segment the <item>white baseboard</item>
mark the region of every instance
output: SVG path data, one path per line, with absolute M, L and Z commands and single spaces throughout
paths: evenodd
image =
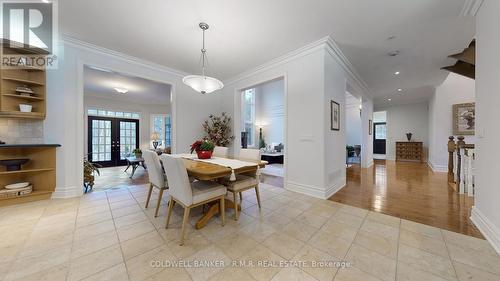
M 471 215 L 470 219 L 496 251 L 500 254 L 500 230 L 478 209 L 474 205 L 472 208 Z
M 78 197 L 82 196 L 83 192 L 83 187 L 70 186 L 68 187 L 56 187 L 55 191 L 52 194 L 52 198 L 56 198 L 60 199 Z
M 334 185 L 328 188 L 321 188 L 316 186 L 308 185 L 290 181 L 285 182 L 285 189 L 313 197 L 321 199 L 327 199 L 338 191 L 345 186 L 345 181 L 343 184 L 339 183 L 338 185 Z
M 447 165 L 438 165 L 431 163 L 433 162 L 428 161 L 427 163 L 429 167 L 430 167 L 433 172 L 447 173 L 448 172 L 448 168 Z

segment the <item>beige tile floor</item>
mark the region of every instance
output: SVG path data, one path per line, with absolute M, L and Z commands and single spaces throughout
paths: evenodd
M 221 228 L 219 218 L 213 219 L 204 229 L 196 230 L 192 227 L 201 214 L 201 209 L 194 210 L 185 246 L 178 246 L 182 209 L 176 206 L 170 229 L 164 229 L 166 205 L 162 206 L 161 217 L 153 218 L 154 208 L 144 209 L 147 188 L 140 186 L 90 193 L 81 198 L 62 200 L 51 200 L 0 208 L 0 280 L 260 280 L 333 280 L 337 281 L 442 280 L 500 280 L 500 257 L 486 241 L 337 203 L 308 197 L 265 184 L 261 184 L 263 210 L 258 210 L 253 192 L 244 193 L 243 211 L 238 223 L 231 219 L 229 210 L 227 224 Z M 210 267 L 185 267 L 204 261 L 213 261 Z M 332 266 L 332 261 L 343 262 L 344 267 Z M 182 266 L 171 266 L 176 262 Z

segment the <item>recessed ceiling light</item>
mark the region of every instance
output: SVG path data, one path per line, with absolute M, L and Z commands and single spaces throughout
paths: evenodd
M 392 51 L 388 53 L 389 56 L 394 57 L 399 55 L 400 53 L 400 51 L 398 50 L 394 51 Z
M 386 39 L 388 40 L 392 40 L 396 38 L 396 36 L 391 36 Z
M 390 98 L 386 100 L 390 101 L 393 99 Z
M 393 74 L 395 75 L 399 75 L 400 73 L 401 72 L 397 71 Z
M 404 90 L 400 88 L 397 89 L 398 92 L 402 92 Z
M 115 91 L 121 94 L 125 94 L 129 91 L 127 89 L 123 88 L 114 88 Z

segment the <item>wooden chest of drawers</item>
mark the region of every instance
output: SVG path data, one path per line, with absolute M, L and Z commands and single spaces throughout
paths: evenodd
M 396 142 L 396 161 L 411 161 L 422 162 L 423 158 L 423 143 L 421 142 Z

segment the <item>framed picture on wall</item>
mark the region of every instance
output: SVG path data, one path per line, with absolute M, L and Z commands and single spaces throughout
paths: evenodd
M 373 123 L 371 119 L 369 119 L 369 135 L 372 135 L 373 127 Z
M 464 103 L 462 104 L 457 104 L 453 105 L 453 135 L 475 135 L 475 103 Z
M 331 100 L 331 130 L 338 131 L 340 130 L 340 107 L 339 103 L 335 102 L 336 101 Z

